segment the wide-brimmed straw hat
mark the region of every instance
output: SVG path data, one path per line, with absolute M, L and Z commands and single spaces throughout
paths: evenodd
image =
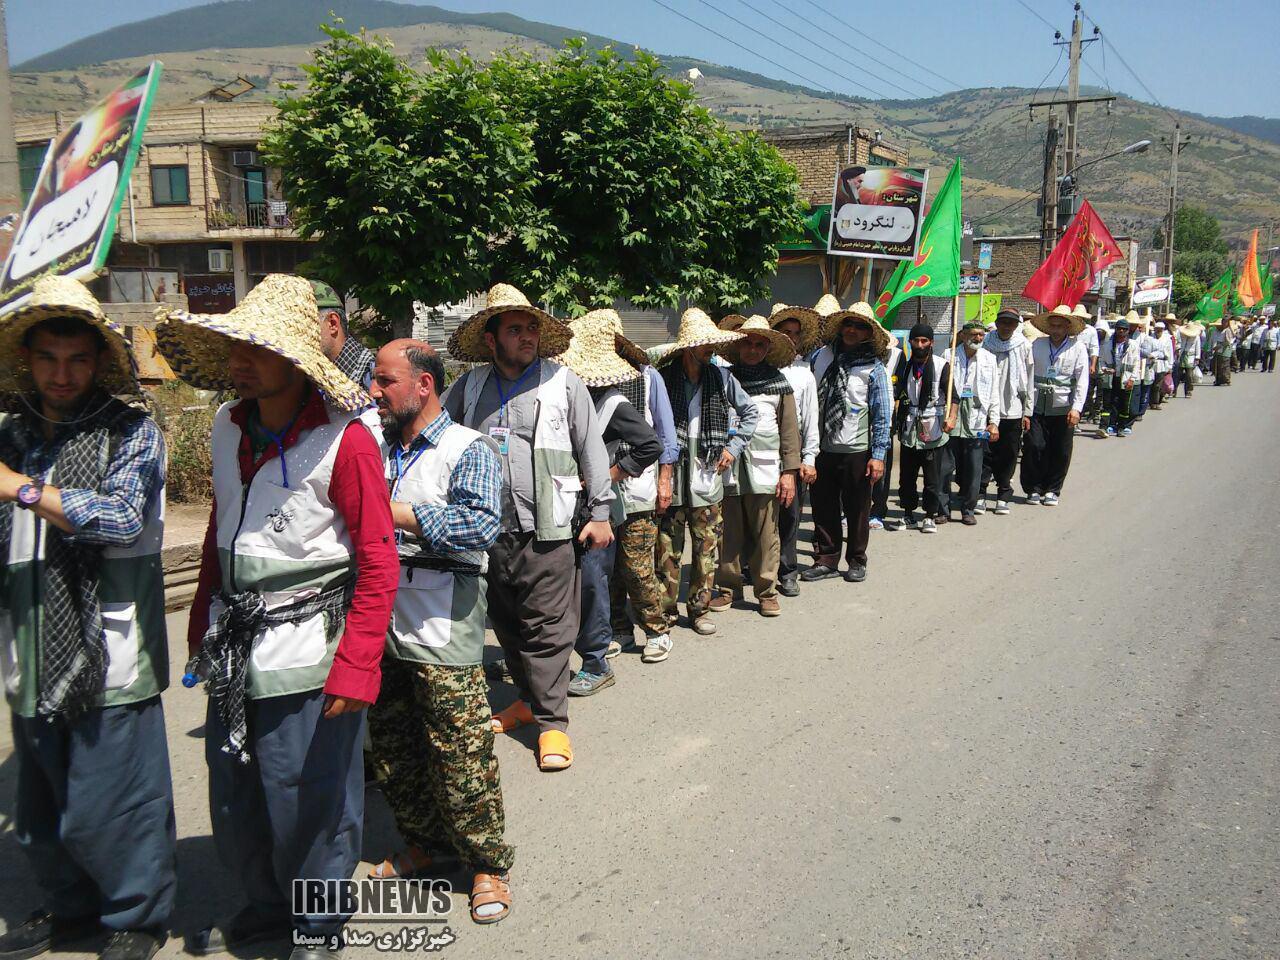
M 869 327 L 874 350 L 878 355 L 888 349 L 892 341 L 892 336 L 875 317 L 873 306 L 865 301 L 859 301 L 848 308 L 832 314 L 827 320 L 829 327 L 829 335 L 823 338 L 829 340 L 836 336 L 844 322 L 851 320 Z
M 617 314 L 611 310 L 596 310 L 569 322 L 572 338 L 567 350 L 554 359 L 571 370 L 589 387 L 616 386 L 642 376 L 641 371 L 618 352 L 616 345 L 617 336 L 607 314 Z
M 316 300 L 311 284 L 305 278 L 274 273 L 264 278 L 233 310 L 224 314 L 193 314 L 183 310 L 162 312 L 163 320 L 156 328 L 157 346 L 178 376 L 195 387 L 213 390 L 229 390 L 235 388 L 229 374 L 229 357 L 232 344 L 237 341 L 259 346 L 286 359 L 303 372 L 332 405 L 351 413 L 370 404 L 370 396 L 326 357 L 321 348 Z
M 109 360 L 98 372 L 97 384 L 105 392 L 116 395 L 137 394 L 140 390 L 136 377 L 136 365 L 130 344 L 122 328 L 106 317 L 98 301 L 80 281 L 63 276 L 45 276 L 35 282 L 30 295 L 20 306 L 0 316 L 0 394 L 29 394 L 35 387 L 21 349 L 24 336 L 31 327 L 47 319 L 66 316 L 80 318 L 102 332 Z
M 780 368 L 791 363 L 796 354 L 795 346 L 786 334 L 771 327 L 768 319 L 760 315 L 753 315 L 742 322 L 736 329 L 743 339 L 752 334 L 763 336 L 770 340 L 772 346 L 764 359 L 764 363 Z M 741 339 L 717 349 L 718 353 L 734 364 L 740 361 Z
M 669 361 L 685 349 L 708 345 L 720 346 L 742 338 L 742 334 L 734 331 L 719 329 L 703 309 L 692 307 L 684 312 L 681 318 L 677 339 L 669 348 L 660 361 L 664 363 Z
M 1186 321 L 1177 326 L 1177 334 L 1191 338 L 1198 338 L 1202 333 L 1204 328 L 1201 324 L 1195 321 Z
M 532 305 L 524 294 L 512 285 L 498 283 L 490 289 L 487 296 L 488 306 L 463 322 L 452 334 L 447 346 L 449 354 L 456 360 L 463 362 L 487 362 L 492 360 L 492 351 L 484 339 L 485 325 L 490 318 L 501 313 L 517 311 L 533 315 L 540 320 L 539 357 L 550 358 L 566 351 L 572 335 L 567 325 L 549 313 Z
M 1051 319 L 1058 318 L 1066 319 L 1069 324 L 1068 336 L 1076 336 L 1086 327 L 1087 321 L 1073 311 L 1074 310 L 1064 304 L 1056 307 L 1052 310 L 1043 312 L 1033 317 L 1030 322 L 1033 327 L 1042 333 L 1049 335 L 1048 323 Z
M 583 317 L 599 315 L 615 336 L 615 348 L 618 354 L 638 369 L 650 365 L 649 353 L 625 336 L 623 322 L 617 311 L 610 308 L 604 308 L 591 311 Z
M 780 303 L 775 303 L 767 320 L 771 327 L 776 328 L 785 320 L 796 320 L 800 325 L 800 341 L 798 345 L 798 352 L 805 353 L 818 343 L 822 328 L 822 317 L 816 310 L 801 306 L 792 306 Z
M 1139 329 L 1145 332 L 1150 318 L 1146 316 L 1139 315 L 1135 309 L 1130 309 L 1125 315 L 1126 321 L 1130 324 L 1131 328 Z
M 1093 315 L 1083 303 L 1079 303 L 1072 309 L 1072 316 L 1082 319 L 1088 325 L 1093 318 Z
M 819 338 L 824 342 L 830 341 L 838 331 L 840 325 L 850 312 L 841 307 L 838 300 L 834 295 L 828 293 L 822 295 L 814 306 L 814 311 L 820 318 Z

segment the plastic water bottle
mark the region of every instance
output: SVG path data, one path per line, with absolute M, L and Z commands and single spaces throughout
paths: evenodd
M 990 430 L 983 429 L 976 433 L 976 438 L 985 441 L 989 441 L 991 437 Z
M 200 656 L 196 655 L 187 662 L 181 681 L 184 688 L 193 688 L 207 678 L 207 670 Z

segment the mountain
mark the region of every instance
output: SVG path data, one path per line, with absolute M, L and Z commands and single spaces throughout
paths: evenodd
M 11 75 L 15 109 L 23 112 L 76 111 L 112 88 L 121 78 L 156 57 L 165 62 L 162 102 L 186 103 L 241 75 L 257 85 L 248 98 L 279 97 L 282 83 L 300 83 L 313 46 L 324 39 L 317 28 L 334 10 L 350 28 L 364 26 L 391 39 L 398 53 L 417 63 L 429 47 L 465 49 L 481 61 L 510 48 L 545 55 L 582 32 L 501 13 L 469 14 L 385 0 L 228 0 L 172 13 L 105 31 L 20 64 Z M 1013 87 L 962 90 L 929 99 L 882 101 L 837 96 L 691 57 L 663 57 L 665 67 L 676 75 L 696 67 L 703 76 L 693 82 L 703 104 L 732 125 L 765 128 L 851 121 L 908 147 L 914 162 L 941 168 L 959 154 L 965 161 L 965 213 L 986 233 L 1035 232 L 1035 197 L 1040 188 L 1045 110 L 1027 111 L 1035 91 Z M 1171 114 L 1163 108 L 1119 94 L 1114 104 L 1088 104 L 1079 108 L 1080 187 L 1115 233 L 1148 238 L 1167 210 L 1169 159 L 1159 140 L 1172 134 Z M 1229 236 L 1280 217 L 1280 121 L 1253 117 L 1217 118 L 1179 112 L 1183 132 L 1195 138 L 1180 154 L 1179 201 L 1204 206 L 1220 218 Z M 1082 165 L 1144 138 L 1154 142 L 1148 152 Z M 590 47 L 612 43 L 607 37 L 585 35 Z M 633 48 L 618 43 L 624 57 Z

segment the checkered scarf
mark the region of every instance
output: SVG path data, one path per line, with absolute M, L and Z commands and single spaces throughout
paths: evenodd
M 847 387 L 849 371 L 856 366 L 863 366 L 874 363 L 877 358 L 873 344 L 869 342 L 860 343 L 851 349 L 843 350 L 838 340 L 832 344 L 833 359 L 824 372 L 818 387 L 818 397 L 821 427 L 824 436 L 831 437 L 839 432 L 847 412 Z
M 792 394 L 793 390 L 790 383 L 777 367 L 764 363 L 749 365 L 739 363 L 732 366 L 731 371 L 749 396 L 773 395 L 783 396 Z
M 332 629 L 333 618 L 344 618 L 354 592 L 354 580 L 273 611 L 268 611 L 261 593 L 247 591 L 219 596 L 224 608 L 203 636 L 200 650 L 189 669 L 206 679 L 206 689 L 215 704 L 228 736 L 219 749 L 244 763 L 249 763 L 246 703 L 248 657 L 254 640 L 260 630 L 272 626 L 306 621 L 320 613 L 326 614 L 326 626 Z
M 700 420 L 697 457 L 706 463 L 716 463 L 728 442 L 729 418 L 729 406 L 722 377 L 711 363 L 704 363 L 700 377 L 701 393 Z M 688 384 L 681 361 L 677 358 L 663 369 L 662 374 L 670 398 L 678 444 L 681 454 L 688 449 Z
M 101 546 L 75 543 L 53 525 L 45 523 L 46 534 L 41 583 L 42 613 L 39 620 L 38 714 L 75 720 L 98 704 L 103 692 L 109 659 L 98 592 Z M 101 392 L 94 392 L 82 409 L 91 412 L 56 431 L 54 442 L 60 444 L 50 476 L 52 482 L 64 489 L 97 489 L 108 471 L 114 442 L 128 422 L 145 414 Z M 46 441 L 27 413 L 13 413 L 0 428 L 0 461 L 18 470 L 30 449 Z M 0 548 L 7 554 L 12 534 L 15 503 L 0 504 Z

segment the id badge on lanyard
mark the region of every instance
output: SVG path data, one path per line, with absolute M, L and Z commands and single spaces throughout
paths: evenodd
M 498 452 L 504 457 L 509 456 L 510 448 L 510 442 L 511 428 L 504 426 L 490 426 L 488 434 L 495 442 L 498 448 Z

